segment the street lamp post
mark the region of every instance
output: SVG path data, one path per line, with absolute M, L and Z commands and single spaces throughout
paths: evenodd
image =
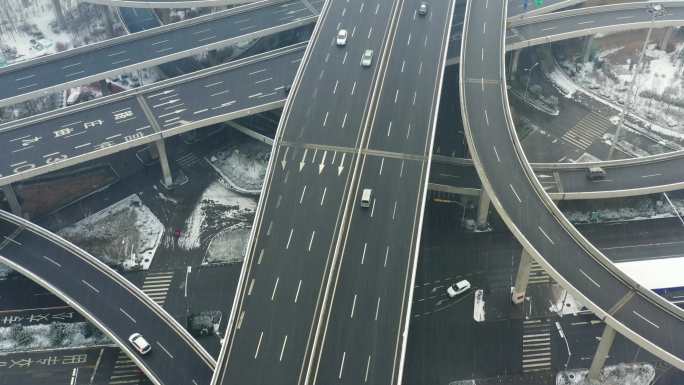
M 527 98 L 529 85 L 530 82 L 533 69 L 538 65 L 539 65 L 539 62 L 536 62 L 532 67 L 524 69 L 527 73 L 528 71 L 528 78 L 526 84 L 523 100 L 524 99 L 526 103 L 527 102 Z
M 612 159 L 615 147 L 619 139 L 624 123 L 625 116 L 627 111 L 635 101 L 638 90 L 636 84 L 637 77 L 640 73 L 643 59 L 652 31 L 654 23 L 656 18 L 663 15 L 665 11 L 664 7 L 660 4 L 649 4 L 647 10 L 651 15 L 651 22 L 637 62 L 636 68 L 633 69 L 633 75 L 631 81 L 630 93 L 627 95 L 627 99 L 619 117 L 616 133 L 611 144 L 607 158 L 608 160 Z

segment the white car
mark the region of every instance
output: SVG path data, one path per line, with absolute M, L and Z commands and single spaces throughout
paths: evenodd
M 366 49 L 363 54 L 361 60 L 361 66 L 364 67 L 370 67 L 372 63 L 373 54 L 373 50 L 369 49 Z
M 340 29 L 338 32 L 336 39 L 336 45 L 339 46 L 345 46 L 347 42 L 347 40 L 348 34 L 346 29 Z
M 133 333 L 128 340 L 131 344 L 140 354 L 145 355 L 151 350 L 151 346 L 146 340 L 140 333 Z
M 465 292 L 471 288 L 471 284 L 466 280 L 462 280 L 453 285 L 451 285 L 446 289 L 447 293 L 450 298 L 453 298 Z

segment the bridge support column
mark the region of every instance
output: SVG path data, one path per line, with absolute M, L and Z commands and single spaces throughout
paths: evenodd
M 164 139 L 160 139 L 155 142 L 155 146 L 159 157 L 159 161 L 161 166 L 163 177 L 162 181 L 166 188 L 171 188 L 173 185 L 173 179 L 166 151 Z
M 585 63 L 589 61 L 591 54 L 592 47 L 593 45 L 594 35 L 591 35 L 586 38 L 586 40 L 584 53 L 583 62 Z
M 609 355 L 616 333 L 615 329 L 608 325 L 605 325 L 605 327 L 588 373 L 588 377 L 591 384 L 600 384 L 599 381 L 601 371 Z
M 22 209 L 17 196 L 11 184 L 2 186 L 2 190 L 6 199 L 7 199 L 9 205 L 12 213 L 18 216 L 23 216 Z
M 662 39 L 659 44 L 659 48 L 667 52 L 669 43 L 670 40 L 674 31 L 674 27 L 667 27 Z
M 528 286 L 530 272 L 531 268 L 532 258 L 530 254 L 523 248 L 520 261 L 518 268 L 514 285 L 512 289 L 512 295 L 511 299 L 514 304 L 521 304 L 524 300 L 527 286 Z
M 510 79 L 513 80 L 515 79 L 515 75 L 517 71 L 519 63 L 520 53 L 521 55 L 521 50 L 517 50 L 512 53 L 513 54 L 511 66 L 510 71 Z
M 488 226 L 488 222 L 487 220 L 491 201 L 483 187 L 480 192 L 477 216 L 477 220 L 476 225 L 479 230 L 485 230 Z

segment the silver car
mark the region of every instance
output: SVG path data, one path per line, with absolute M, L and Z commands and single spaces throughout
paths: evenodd
M 364 67 L 370 67 L 372 63 L 373 55 L 373 50 L 369 49 L 366 49 L 363 54 L 361 60 L 361 66 Z
M 139 333 L 133 333 L 128 340 L 131 344 L 141 355 L 145 355 L 151 350 L 151 346 L 143 336 Z

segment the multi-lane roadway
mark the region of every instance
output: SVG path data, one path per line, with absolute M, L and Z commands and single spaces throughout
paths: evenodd
M 37 97 L 52 92 L 110 77 L 132 70 L 152 66 L 259 37 L 270 35 L 315 22 L 323 0 L 306 1 L 300 0 L 266 0 L 178 23 L 172 24 L 51 55 L 5 67 L 0 70 L 0 107 Z
M 504 68 L 506 3 L 500 0 L 489 0 L 482 2 L 470 2 L 467 9 L 463 44 L 460 87 L 464 126 L 471 154 L 484 186 L 501 217 L 528 252 L 534 256 L 549 274 L 608 324 L 631 340 L 679 369 L 684 369 L 684 315 L 683 311 L 650 291 L 642 288 L 618 269 L 572 226 L 553 203 L 535 177 L 516 136 L 508 103 Z
M 182 384 L 191 385 L 208 384 L 215 365 L 214 360 L 184 328 L 148 297 L 124 278 L 91 255 L 46 230 L 27 221 L 0 210 L 0 260 L 15 270 L 27 276 L 63 300 L 80 313 L 117 343 L 156 385 Z M 152 346 L 154 351 L 143 357 L 135 352 L 127 341 L 129 336 L 137 332 L 142 333 Z

